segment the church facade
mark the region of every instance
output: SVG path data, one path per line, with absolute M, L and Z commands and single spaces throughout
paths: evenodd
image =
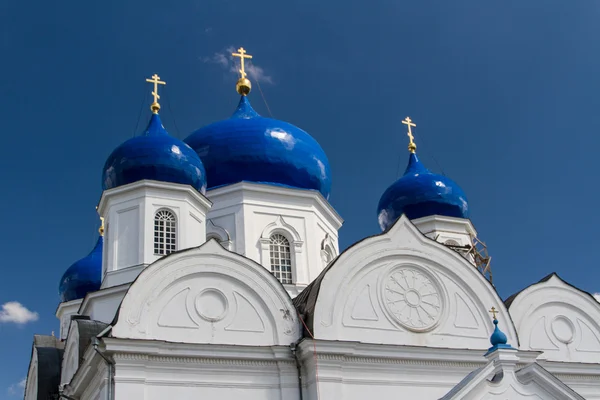
M 103 168 L 103 192 L 97 210 L 103 222 L 97 244 L 90 254 L 69 267 L 60 281 L 59 337 L 35 336 L 25 391 L 25 400 L 58 399 L 214 399 L 296 400 L 388 398 L 452 399 L 600 399 L 600 302 L 552 273 L 503 301 L 491 281 L 488 259 L 478 249 L 477 232 L 468 217 L 467 195 L 451 179 L 430 172 L 417 157 L 410 118 L 405 119 L 409 137 L 409 161 L 405 174 L 386 190 L 376 210 L 383 233 L 361 240 L 340 253 L 337 236 L 343 221 L 328 201 L 332 176 L 325 152 L 309 134 L 291 124 L 258 115 L 247 98 L 251 88 L 243 62 L 251 58 L 242 48 L 235 54 L 242 61 L 237 88 L 241 99 L 232 117 L 201 128 L 182 141 L 168 135 L 160 120 L 159 85 L 164 84 L 156 74 L 148 81 L 153 84 L 152 116 L 144 133 L 116 147 Z

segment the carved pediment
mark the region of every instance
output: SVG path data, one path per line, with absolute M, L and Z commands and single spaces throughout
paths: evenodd
M 518 346 L 516 334 L 504 305 L 492 286 L 470 263 L 453 251 L 421 234 L 404 216 L 387 233 L 366 239 L 344 252 L 328 270 L 320 283 L 312 324 L 315 337 L 321 339 L 359 341 L 364 342 L 439 347 L 488 349 L 489 339 L 493 326 L 488 311 L 492 305 L 500 310 L 499 320 L 511 343 Z
M 113 336 L 123 338 L 157 339 L 176 342 L 248 345 L 288 345 L 299 339 L 301 332 L 297 315 L 288 294 L 276 278 L 258 264 L 237 254 L 226 251 L 213 240 L 198 248 L 183 251 L 161 259 L 147 268 L 131 286 L 121 305 L 117 323 L 112 331 Z
M 583 292 L 563 281 L 557 275 L 553 274 L 540 282 L 527 288 L 514 297 L 510 304 L 510 312 L 519 335 L 522 349 L 543 351 L 542 358 L 554 361 L 597 363 L 600 358 L 600 304 L 594 300 L 590 294 Z

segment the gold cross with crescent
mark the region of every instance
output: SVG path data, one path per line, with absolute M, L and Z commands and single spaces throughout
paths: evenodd
M 412 133 L 412 127 L 416 127 L 416 124 L 413 123 L 411 119 L 407 116 L 402 122 L 403 124 L 407 125 L 408 129 L 409 144 L 408 148 L 411 153 L 415 153 L 416 149 L 416 145 L 414 142 L 414 137 Z
M 494 320 L 496 320 L 496 314 L 499 312 L 494 308 L 496 307 L 492 307 L 489 311 L 493 316 Z
M 242 79 L 246 77 L 247 75 L 245 71 L 245 59 L 252 59 L 252 56 L 246 53 L 246 50 L 242 47 L 241 46 L 238 50 L 239 53 L 232 53 L 232 56 L 241 58 L 240 59 L 240 65 L 241 67 L 239 71 Z
M 151 110 L 155 113 L 156 113 L 160 110 L 160 106 L 157 100 L 161 98 L 160 97 L 158 93 L 158 86 L 159 84 L 164 85 L 166 85 L 166 82 L 160 80 L 160 77 L 156 74 L 154 74 L 151 78 L 151 79 L 146 78 L 146 82 L 153 83 L 154 85 L 154 91 L 153 89 L 152 94 L 154 97 L 154 101 L 151 106 Z

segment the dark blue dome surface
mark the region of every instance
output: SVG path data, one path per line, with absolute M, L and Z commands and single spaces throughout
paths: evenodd
M 304 131 L 288 123 L 270 118 L 264 118 L 254 111 L 246 97 L 242 96 L 237 109 L 231 118 L 208 125 L 194 132 L 185 140 L 199 155 L 206 169 L 209 189 L 243 181 L 257 182 L 304 189 L 312 189 L 321 192 L 325 198 L 329 197 L 331 186 L 331 175 L 329 162 L 323 150 L 314 138 Z
M 103 237 L 100 236 L 93 250 L 87 256 L 71 265 L 64 274 L 61 279 L 59 286 L 59 293 L 62 302 L 66 302 L 85 297 L 87 293 L 99 290 L 101 285 Z
M 408 166 L 403 176 L 391 185 L 383 194 L 378 205 L 378 218 L 381 229 L 385 230 L 390 226 L 404 213 L 410 220 L 432 215 L 440 215 L 452 217 L 468 218 L 468 205 L 466 196 L 462 190 L 457 184 L 447 177 L 430 172 L 419 160 L 416 154 L 411 153 Z
M 206 189 L 206 174 L 202 162 L 196 153 L 185 143 L 169 135 L 163 126 L 158 114 L 153 114 L 144 134 L 128 140 L 115 149 L 106 161 L 103 172 L 103 189 L 106 190 L 146 179 L 158 181 L 190 185 L 203 194 Z

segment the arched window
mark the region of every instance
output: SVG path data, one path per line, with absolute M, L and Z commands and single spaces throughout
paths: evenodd
M 176 219 L 174 214 L 167 210 L 160 210 L 155 214 L 154 223 L 154 255 L 166 255 L 170 254 L 176 250 Z
M 270 261 L 271 271 L 276 278 L 280 280 L 281 283 L 286 284 L 292 284 L 291 250 L 289 241 L 284 235 L 277 233 L 270 236 Z

